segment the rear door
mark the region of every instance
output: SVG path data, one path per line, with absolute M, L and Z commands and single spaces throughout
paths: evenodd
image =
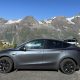
M 59 58 L 60 53 L 62 52 L 61 47 L 62 47 L 62 43 L 54 40 L 46 40 L 46 43 L 44 51 L 44 63 L 46 64 L 45 68 L 50 69 L 51 69 L 55 68 Z

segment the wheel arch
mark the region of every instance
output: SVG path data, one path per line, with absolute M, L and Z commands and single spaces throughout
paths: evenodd
M 15 68 L 15 63 L 13 58 L 9 56 L 5 55 L 1 56 L 0 57 L 0 58 L 7 57 L 12 60 L 13 64 L 13 68 Z
M 65 57 L 61 59 L 60 59 L 58 67 L 58 71 L 60 67 L 60 63 L 65 59 L 72 59 L 75 63 L 77 67 L 77 70 L 79 70 L 79 67 L 77 62 L 74 58 L 70 57 Z

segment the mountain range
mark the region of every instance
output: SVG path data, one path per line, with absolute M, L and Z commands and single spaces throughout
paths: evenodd
M 7 41 L 11 43 L 15 43 L 19 44 L 25 41 L 30 40 L 37 38 L 48 38 L 62 40 L 73 38 L 79 39 L 78 40 L 80 43 L 80 16 L 78 15 L 76 16 L 69 17 L 61 16 L 53 17 L 49 19 L 39 21 L 35 19 L 35 18 L 31 16 L 27 16 L 22 19 L 12 20 L 7 20 L 3 18 L 0 18 L 0 40 L 2 40 Z

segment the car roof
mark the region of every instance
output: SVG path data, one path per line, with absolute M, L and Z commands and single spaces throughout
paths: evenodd
M 40 40 L 50 40 L 55 41 L 59 41 L 64 42 L 60 40 L 52 39 L 42 38 L 44 39 L 34 39 L 29 41 Z

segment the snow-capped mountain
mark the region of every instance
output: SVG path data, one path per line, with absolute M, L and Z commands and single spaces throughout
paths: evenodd
M 14 40 L 16 43 L 21 43 L 27 40 L 37 38 L 53 38 L 63 40 L 67 38 L 69 38 L 76 37 L 77 39 L 80 38 L 79 36 L 80 34 L 79 35 L 80 31 L 80 16 L 74 16 L 70 17 L 60 16 L 53 17 L 48 19 L 39 21 L 34 18 L 35 17 L 29 16 L 24 17 L 23 19 L 13 20 L 7 20 L 3 18 L 0 18 L 0 40 L 6 40 L 10 42 Z
M 67 17 L 61 16 L 53 17 L 49 19 L 38 21 L 32 17 L 31 16 L 27 16 L 25 19 L 23 18 L 24 19 L 11 20 L 7 20 L 3 18 L 0 18 L 0 25 L 1 23 L 4 24 L 13 24 L 22 22 L 24 20 L 26 21 L 30 23 L 33 22 L 31 23 L 35 22 L 34 23 L 36 22 L 42 25 L 43 23 L 43 25 L 46 24 L 50 24 L 54 21 L 56 20 L 58 22 L 59 21 L 63 21 L 67 23 L 68 24 L 74 24 L 72 25 L 76 24 L 77 21 L 77 23 L 80 22 L 80 16 Z M 35 20 L 35 21 L 34 22 L 34 20 Z
M 58 19 L 61 20 L 62 20 L 62 17 L 63 17 L 65 21 L 67 21 L 68 24 L 75 24 L 75 22 L 73 20 L 77 18 L 80 18 L 80 16 L 67 17 L 62 16 L 57 16 L 59 17 L 53 17 L 53 18 L 41 21 L 39 21 L 39 24 L 45 24 L 43 23 L 49 24 L 53 21 L 57 19 L 58 21 Z

